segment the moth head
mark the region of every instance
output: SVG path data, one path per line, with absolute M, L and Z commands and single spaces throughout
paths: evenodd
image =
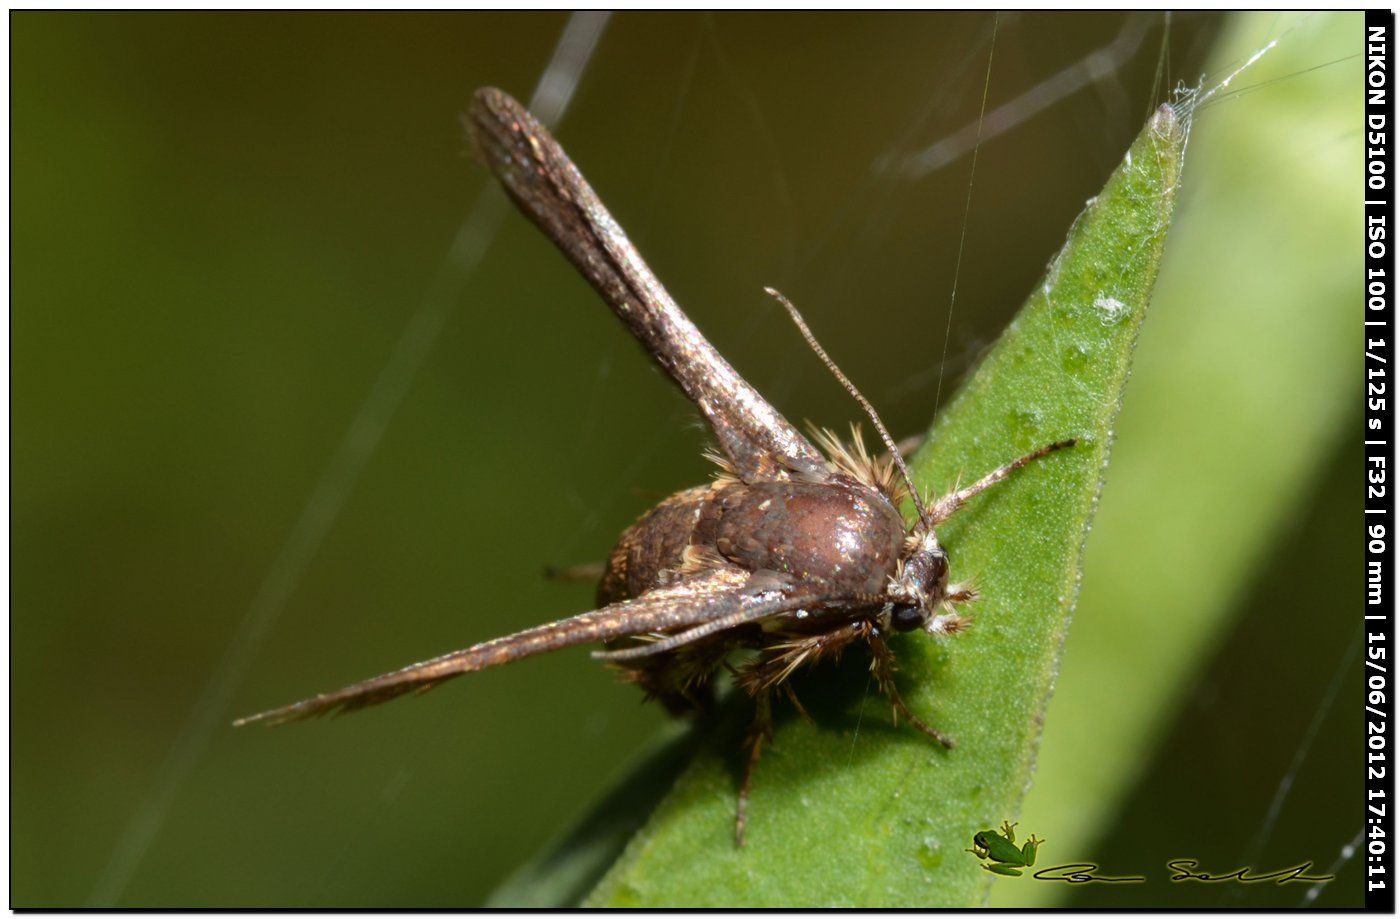
M 894 631 L 905 632 L 923 628 L 933 633 L 947 630 L 938 627 L 943 618 L 934 614 L 947 595 L 949 571 L 947 556 L 931 527 L 917 527 L 906 543 L 906 549 L 897 573 L 890 586 L 889 595 L 890 602 L 889 623 Z

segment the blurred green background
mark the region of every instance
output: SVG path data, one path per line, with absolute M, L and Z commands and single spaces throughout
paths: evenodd
M 588 607 L 592 587 L 544 583 L 543 566 L 602 559 L 620 530 L 660 496 L 708 476 L 693 415 L 571 269 L 524 220 L 508 215 L 304 573 L 291 580 L 265 641 L 238 651 L 253 601 L 488 178 L 467 152 L 457 119 L 475 87 L 494 83 L 526 99 L 566 20 L 562 15 L 12 14 L 12 329 L 11 906 L 470 906 L 579 815 L 666 719 L 578 651 L 530 661 L 352 718 L 268 732 L 224 729 L 231 718 Z M 1022 107 L 979 152 L 966 222 L 970 156 L 918 179 L 881 166 L 976 122 L 987 70 L 990 15 L 651 15 L 613 18 L 557 134 L 680 303 L 735 366 L 789 417 L 840 426 L 858 413 L 761 290 L 768 283 L 785 291 L 898 436 L 918 432 L 1031 290 L 1086 198 L 1096 193 L 1151 109 L 1163 20 L 1149 16 L 1136 51 L 1101 69 L 1103 77 L 1036 114 Z M 1361 596 L 1352 531 L 1359 449 L 1332 420 L 1261 447 L 1299 457 L 1284 486 L 1259 496 L 1260 550 L 1240 558 L 1227 609 L 1154 699 L 1130 744 L 1093 749 L 1095 705 L 1134 692 L 1094 682 L 1073 691 L 1076 646 L 1113 655 L 1112 635 L 1144 610 L 1113 607 L 1111 584 L 1133 570 L 1094 563 L 1095 545 L 1113 543 L 1114 463 L 1086 564 L 1086 598 L 1098 578 L 1110 599 L 1075 623 L 1042 757 L 1048 782 L 1057 723 L 1080 754 L 1116 761 L 1134 783 L 1118 792 L 1065 781 L 1033 792 L 1098 820 L 1071 833 L 1086 848 L 1041 852 L 1057 861 L 1103 859 L 1106 873 L 1154 872 L 1164 858 L 1190 854 L 1232 871 L 1260 837 L 1260 865 L 1328 864 L 1358 826 L 1359 675 L 1344 665 Z M 1053 85 L 1058 73 L 1139 26 L 1117 15 L 1004 15 L 997 23 L 988 109 Z M 1254 92 L 1201 112 L 1197 131 L 1297 93 L 1304 113 L 1359 110 L 1359 65 L 1314 40 L 1361 26 L 1318 17 L 1295 26 L 1259 17 L 1245 40 L 1300 49 L 1304 61 Z M 1222 19 L 1181 15 L 1171 21 L 1167 81 L 1199 79 Z M 1335 225 L 1311 212 L 1254 211 L 1238 205 L 1244 235 L 1209 242 L 1215 252 L 1268 247 L 1282 225 L 1305 237 Z M 1358 392 L 1337 383 L 1335 350 L 1297 367 L 1318 416 L 1355 424 Z M 1275 263 L 1270 288 L 1305 290 L 1318 272 L 1336 293 L 1312 305 L 1321 321 L 1361 307 L 1333 262 Z M 1327 135 L 1276 138 L 1237 169 L 1334 159 L 1317 151 L 1360 142 L 1347 121 Z M 1222 528 L 1208 508 L 1135 504 L 1123 490 L 1119 519 L 1148 517 L 1185 542 Z M 1170 374 L 1243 373 L 1270 361 L 1276 330 L 1265 313 L 1236 343 L 1241 369 L 1161 366 Z M 1094 887 L 1077 905 L 1175 902 L 1171 891 Z M 1318 903 L 1357 905 L 1362 866 L 1353 860 Z M 1212 905 L 1278 905 L 1263 886 L 1206 891 Z M 213 712 L 201 698 L 229 655 L 246 660 Z M 1227 435 L 1215 448 L 1246 479 L 1257 457 Z M 1185 444 L 1172 462 L 1184 482 L 1209 474 Z M 1342 695 L 1305 746 L 1309 726 L 1334 679 Z M 1222 404 L 1200 429 L 1229 431 L 1240 404 Z M 1134 402 L 1130 382 L 1119 450 L 1131 454 Z M 1278 821 L 1265 816 L 1284 776 L 1294 781 Z M 1184 221 L 1196 206 L 1190 150 L 1181 207 Z M 1197 603 L 1187 568 L 1175 605 Z M 1222 297 L 1217 276 L 1187 300 Z M 189 754 L 187 775 L 170 770 L 172 750 Z M 947 307 L 966 231 L 955 309 Z M 1023 827 L 1054 840 L 1055 824 Z

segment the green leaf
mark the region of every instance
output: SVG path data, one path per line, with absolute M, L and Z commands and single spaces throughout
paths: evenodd
M 957 580 L 971 581 L 982 597 L 969 608 L 977 620 L 969 632 L 937 641 L 920 634 L 897 638 L 901 690 L 911 707 L 958 742 L 949 752 L 906 726 L 892 726 L 889 709 L 864 676 L 866 661 L 855 651 L 838 667 L 821 666 L 795 680 L 797 693 L 814 718 L 808 722 L 779 705 L 775 736 L 756 772 L 745 848 L 733 845 L 734 806 L 742 769 L 737 749 L 749 707 L 740 697 L 697 743 L 700 751 L 586 902 L 595 906 L 969 906 L 982 901 L 992 878 L 966 850 L 974 833 L 1014 817 L 1030 778 L 1041 722 L 1078 585 L 1081 550 L 1097 498 L 1118 404 L 1157 270 L 1183 155 L 1184 137 L 1170 109 L 1155 114 L 1101 194 L 1080 217 L 1045 279 L 957 399 L 942 412 L 929 443 L 913 464 L 920 488 L 939 494 L 1050 442 L 1074 437 L 1079 445 L 1033 464 L 984 494 L 939 529 Z M 540 864 L 556 863 L 582 839 L 619 841 L 617 834 L 591 834 L 583 830 Z M 518 893 L 549 882 L 546 870 L 515 878 L 510 888 Z M 568 861 L 570 881 L 551 888 L 560 895 L 587 873 L 576 858 Z M 594 871 L 612 851 L 602 844 L 590 846 Z
M 1141 775 L 1237 614 L 1248 609 L 1250 593 L 1273 564 L 1280 579 L 1306 572 L 1298 591 L 1322 623 L 1338 629 L 1318 567 L 1335 567 L 1323 545 L 1304 558 L 1278 558 L 1269 549 L 1298 531 L 1300 513 L 1338 444 L 1357 430 L 1357 316 L 1363 297 L 1357 229 L 1363 225 L 1361 144 L 1363 60 L 1354 51 L 1362 27 L 1360 14 L 1254 14 L 1236 17 L 1214 53 L 1213 73 L 1228 73 L 1277 37 L 1278 45 L 1232 84 L 1248 93 L 1199 112 L 1191 129 L 1192 159 L 1149 327 L 1137 356 L 1103 507 L 1085 559 L 1086 584 L 1061 680 L 1048 713 L 1045 748 L 1025 811 L 1025 826 L 1051 838 L 1050 863 L 1100 859 L 1104 874 L 1145 874 L 1162 889 L 1160 861 L 1129 845 L 1102 852 L 1095 841 L 1114 828 L 1114 815 Z M 993 906 L 1051 906 L 1069 893 L 1063 884 L 1000 885 Z M 1261 816 L 1234 800 L 1222 774 L 1220 788 L 1190 790 L 1191 797 L 1242 809 L 1229 819 L 1248 824 Z M 1330 659 L 1314 660 L 1305 635 L 1274 666 L 1325 669 Z M 1198 855 L 1205 842 L 1189 818 L 1178 829 L 1182 854 Z M 1256 781 L 1278 780 L 1265 760 Z M 1139 792 L 1159 797 L 1182 792 L 1160 787 Z M 1229 730 L 1264 731 L 1273 728 L 1240 723 Z M 1188 718 L 1220 717 L 1197 709 Z

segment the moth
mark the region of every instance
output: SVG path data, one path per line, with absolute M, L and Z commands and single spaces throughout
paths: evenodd
M 460 675 L 574 645 L 602 643 L 594 654 L 676 714 L 705 708 L 712 696 L 716 674 L 726 667 L 755 703 L 755 716 L 744 740 L 746 768 L 737 803 L 735 839 L 742 846 L 754 769 L 772 732 L 772 698 L 781 691 L 801 710 L 788 678 L 798 669 L 838 657 L 851 644 L 867 648 L 875 683 L 900 717 L 947 748 L 954 742 L 908 709 L 897 690 L 890 634 L 921 630 L 934 637 L 962 632 L 971 620 L 957 609 L 975 597 L 974 590 L 949 581 L 949 559 L 934 529 L 977 495 L 1033 461 L 1074 444 L 1072 438 L 1053 443 L 995 469 L 971 484 L 928 504 L 914 487 L 902 455 L 875 411 L 822 349 L 791 302 L 770 288 L 819 357 L 863 407 L 889 452 L 872 457 L 858 437 L 848 444 L 819 429 L 810 441 L 741 378 L 676 305 L 560 146 L 524 107 L 498 88 L 476 92 L 466 120 L 478 150 L 516 204 L 558 246 L 704 416 L 718 447 L 708 455 L 720 469 L 712 482 L 667 497 L 623 533 L 606 564 L 597 593 L 597 609 L 453 652 L 236 722 L 274 724 L 358 709 L 431 688 Z M 915 521 L 907 528 L 899 508 L 907 500 L 915 507 Z

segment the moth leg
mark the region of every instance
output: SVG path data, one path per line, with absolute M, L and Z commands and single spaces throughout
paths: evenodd
M 894 677 L 896 663 L 894 654 L 880 634 L 872 629 L 866 637 L 872 656 L 871 669 L 880 690 L 892 703 L 894 711 L 894 719 L 897 724 L 901 714 L 914 727 L 949 749 L 955 745 L 950 738 L 924 722 L 909 709 L 898 692 Z
M 748 799 L 755 770 L 761 756 L 764 743 L 772 739 L 771 695 L 769 691 L 763 691 L 755 696 L 755 715 L 744 741 L 746 756 L 744 776 L 738 796 L 735 829 L 735 846 L 743 846 L 745 829 L 747 819 Z
M 934 526 L 949 518 L 963 507 L 967 501 L 994 485 L 1006 479 L 1009 475 L 1027 465 L 1053 452 L 1075 445 L 1076 439 L 1068 439 L 1049 444 L 998 468 L 989 473 L 971 485 L 954 491 L 940 498 L 930 510 L 930 524 Z
M 585 563 L 576 565 L 560 566 L 547 566 L 544 570 L 544 577 L 548 580 L 564 582 L 571 581 L 589 581 L 596 582 L 602 579 L 605 572 L 605 565 L 601 563 Z
M 736 817 L 736 845 L 743 845 L 749 795 L 756 766 L 761 756 L 763 745 L 772 738 L 772 696 L 780 687 L 803 717 L 812 720 L 792 689 L 788 679 L 795 670 L 826 658 L 837 658 L 845 647 L 853 641 L 865 637 L 871 626 L 861 621 L 850 627 L 842 626 L 826 632 L 779 642 L 765 648 L 759 657 L 734 670 L 737 684 L 755 700 L 755 716 L 744 742 L 746 757 L 745 773 L 739 794 Z
M 747 663 L 738 675 L 738 683 L 752 696 L 786 685 L 786 681 L 798 668 L 814 664 L 825 659 L 837 659 L 846 646 L 855 640 L 864 637 L 864 623 L 858 623 L 856 627 L 839 627 L 826 632 L 779 642 L 765 648 L 759 657 Z
M 713 703 L 713 673 L 722 663 L 728 648 L 719 644 L 696 651 L 673 652 L 627 664 L 612 664 L 623 680 L 638 685 L 649 699 L 654 699 L 664 706 L 670 715 L 677 716 L 707 711 Z
M 926 442 L 926 435 L 922 434 L 915 434 L 899 439 L 895 445 L 900 456 L 907 460 Z
M 815 721 L 802 704 L 793 687 L 791 682 L 785 682 L 781 684 L 782 689 L 796 711 L 809 723 L 815 723 Z

